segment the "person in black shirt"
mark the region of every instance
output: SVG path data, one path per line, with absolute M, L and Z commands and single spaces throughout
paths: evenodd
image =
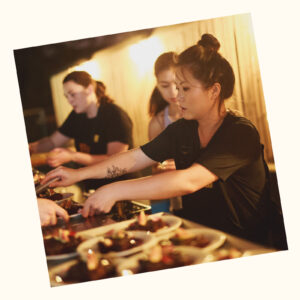
M 52 167 L 56 167 L 69 162 L 74 162 L 80 165 L 90 165 L 106 159 L 113 154 L 125 151 L 133 147 L 132 132 L 132 122 L 127 113 L 113 102 L 105 93 L 105 87 L 102 82 L 93 80 L 91 76 L 87 72 L 81 71 L 76 71 L 67 75 L 63 81 L 64 94 L 73 108 L 71 112 L 60 128 L 50 136 L 42 139 L 29 145 L 31 153 L 44 152 L 52 150 L 49 154 L 47 163 Z M 94 189 L 104 184 L 111 182 L 111 180 L 90 181 L 90 180 L 86 182 L 86 190 Z M 61 147 L 67 143 L 70 139 L 74 139 L 75 143 L 76 151 Z
M 153 200 L 183 195 L 183 209 L 179 214 L 187 219 L 259 242 L 263 242 L 265 237 L 264 225 L 267 199 L 267 185 L 265 163 L 259 135 L 254 125 L 247 119 L 227 110 L 224 101 L 232 95 L 235 79 L 231 65 L 218 51 L 220 45 L 217 39 L 209 34 L 204 34 L 198 44 L 187 49 L 178 56 L 176 68 L 176 84 L 179 92 L 178 99 L 183 117 L 170 125 L 156 138 L 139 148 L 112 157 L 101 163 L 75 171 L 64 168 L 54 170 L 47 174 L 44 182 L 58 175 L 61 179 L 52 186 L 64 186 L 83 179 L 109 177 L 114 169 L 114 175 L 136 171 L 171 158 L 175 160 L 176 170 L 133 180 L 113 183 L 97 190 L 85 203 L 82 213 L 84 217 L 103 211 L 107 213 L 117 201 L 126 199 L 137 200 L 146 198 Z

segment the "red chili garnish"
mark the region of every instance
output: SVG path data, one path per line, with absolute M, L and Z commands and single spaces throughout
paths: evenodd
M 76 234 L 76 232 L 74 231 L 70 231 L 69 233 L 69 237 L 70 236 L 74 237 Z
M 173 263 L 173 259 L 169 256 L 165 255 L 163 255 L 162 260 L 163 263 L 168 264 L 172 264 Z
M 109 230 L 109 231 L 105 233 L 105 236 L 112 236 L 113 235 L 115 230 L 113 229 Z

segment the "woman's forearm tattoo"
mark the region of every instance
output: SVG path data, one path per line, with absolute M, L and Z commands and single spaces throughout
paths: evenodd
M 126 168 L 122 169 L 113 165 L 112 166 L 107 168 L 107 174 L 105 178 L 110 179 L 108 178 L 113 178 L 126 174 L 127 172 Z

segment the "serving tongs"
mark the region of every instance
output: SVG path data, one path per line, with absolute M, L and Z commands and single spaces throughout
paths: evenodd
M 36 194 L 38 194 L 45 190 L 50 184 L 59 180 L 60 180 L 60 177 L 55 177 L 53 178 L 44 184 L 42 184 L 38 186 L 35 188 L 36 192 Z

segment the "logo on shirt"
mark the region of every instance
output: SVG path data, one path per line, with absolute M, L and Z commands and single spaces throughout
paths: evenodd
M 100 136 L 97 134 L 95 134 L 93 139 L 94 141 L 94 143 L 98 143 Z

